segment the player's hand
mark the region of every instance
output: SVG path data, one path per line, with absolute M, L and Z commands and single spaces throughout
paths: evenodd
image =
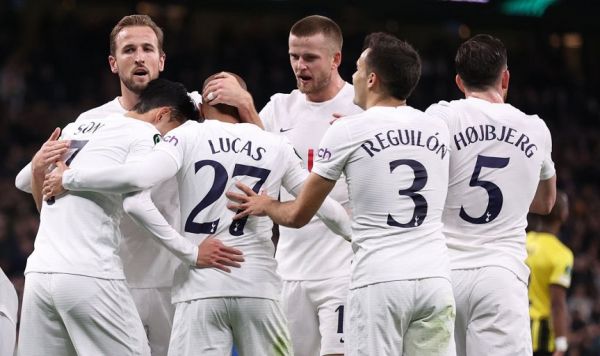
M 240 182 L 236 182 L 236 187 L 241 190 L 244 194 L 237 193 L 230 191 L 225 194 L 232 201 L 226 205 L 231 210 L 236 211 L 236 214 L 233 219 L 236 220 L 240 219 L 249 215 L 259 216 L 263 216 L 267 215 L 267 206 L 274 200 L 265 193 L 267 192 L 262 192 L 260 195 L 254 192 L 251 188 Z
M 222 72 L 218 74 L 205 86 L 202 94 L 203 102 L 213 106 L 217 104 L 224 104 L 239 108 L 240 106 L 247 105 L 249 101 L 252 101 L 251 96 L 248 91 L 242 88 L 236 78 L 229 73 Z
M 241 267 L 240 263 L 244 261 L 243 253 L 239 250 L 226 246 L 219 240 L 213 236 L 209 236 L 197 247 L 199 248 L 196 266 L 200 268 L 216 268 L 229 273 L 231 272 L 230 267 L 238 268 Z
M 60 128 L 55 128 L 55 129 L 47 140 L 42 146 L 32 159 L 32 171 L 34 174 L 45 173 L 49 166 L 59 160 L 68 149 L 69 145 L 69 141 L 64 140 L 58 141 L 61 132 Z
M 58 196 L 66 191 L 62 184 L 62 178 L 64 173 L 69 167 L 62 161 L 57 161 L 56 166 L 51 172 L 45 175 L 44 183 L 42 190 L 44 200 L 47 200 L 52 197 Z

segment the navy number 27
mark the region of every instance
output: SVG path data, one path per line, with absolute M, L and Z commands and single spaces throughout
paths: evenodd
M 195 163 L 195 173 L 205 167 L 211 167 L 214 171 L 214 181 L 209 191 L 206 195 L 192 210 L 186 220 L 184 231 L 197 234 L 212 234 L 216 232 L 220 219 L 212 221 L 199 223 L 193 221 L 201 211 L 215 202 L 222 196 L 225 190 L 229 176 L 227 171 L 223 165 L 216 161 L 212 160 L 202 160 Z M 254 177 L 259 179 L 252 188 L 254 192 L 258 193 L 265 182 L 270 173 L 270 170 L 257 167 L 240 164 L 236 164 L 231 177 L 242 176 Z M 243 230 L 248 218 L 248 217 L 239 220 L 233 221 L 229 228 L 230 235 L 239 236 L 243 234 Z

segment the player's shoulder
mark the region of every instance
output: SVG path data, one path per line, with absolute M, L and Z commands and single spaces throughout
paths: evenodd
M 91 109 L 86 111 L 79 115 L 76 121 L 88 120 L 91 119 L 101 119 L 109 115 L 114 114 L 122 114 L 127 111 L 121 106 L 118 97 L 100 106 Z

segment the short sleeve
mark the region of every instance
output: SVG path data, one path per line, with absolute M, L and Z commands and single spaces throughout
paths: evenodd
M 308 173 L 302 166 L 302 161 L 289 141 L 285 138 L 282 145 L 282 154 L 286 169 L 282 178 L 282 185 L 287 191 L 292 192 L 295 188 L 304 183 Z
M 274 110 L 273 99 L 271 99 L 260 112 L 259 116 L 264 126 L 265 131 L 270 132 L 274 132 L 274 125 L 275 127 L 274 118 Z
M 550 276 L 550 284 L 559 285 L 569 289 L 571 282 L 571 277 L 573 266 L 573 253 L 569 250 L 566 249 L 560 253 L 555 254 L 553 260 L 552 272 Z
M 430 105 L 426 110 L 425 113 L 429 115 L 437 117 L 447 122 L 450 117 L 450 114 L 451 110 L 448 102 L 444 101 L 439 101 L 441 102 Z
M 189 126 L 184 124 L 170 131 L 163 137 L 159 141 L 155 146 L 155 150 L 163 151 L 172 157 L 177 166 L 177 170 L 179 170 L 183 164 L 183 160 L 185 155 L 185 146 L 188 140 L 188 133 L 192 129 L 188 127 L 186 131 L 185 127 Z
M 312 171 L 324 178 L 332 180 L 338 180 L 343 172 L 346 163 L 350 155 L 356 148 L 352 144 L 344 120 L 334 123 L 326 132 L 320 143 L 315 162 Z
M 552 150 L 552 140 L 550 132 L 546 125 L 544 124 L 545 133 L 544 148 L 544 156 L 541 169 L 540 176 L 540 180 L 546 180 L 552 178 L 556 173 L 554 163 L 551 156 Z

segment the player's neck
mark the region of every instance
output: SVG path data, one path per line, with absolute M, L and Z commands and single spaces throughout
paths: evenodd
M 120 104 L 124 109 L 128 111 L 130 110 L 138 103 L 139 99 L 139 94 L 133 92 L 128 89 L 121 83 L 121 95 L 118 99 Z
M 504 103 L 503 95 L 494 88 L 483 91 L 477 91 L 465 89 L 465 98 L 476 98 L 487 101 L 493 103 Z
M 367 97 L 367 101 L 365 106 L 365 110 L 376 106 L 381 107 L 391 107 L 406 106 L 406 100 L 402 100 L 389 96 L 385 96 L 371 95 L 373 96 Z
M 345 84 L 345 81 L 341 77 L 337 71 L 332 76 L 331 81 L 328 86 L 319 91 L 320 92 L 306 94 L 308 101 L 315 102 L 323 102 L 328 101 L 332 99 L 341 91 Z

